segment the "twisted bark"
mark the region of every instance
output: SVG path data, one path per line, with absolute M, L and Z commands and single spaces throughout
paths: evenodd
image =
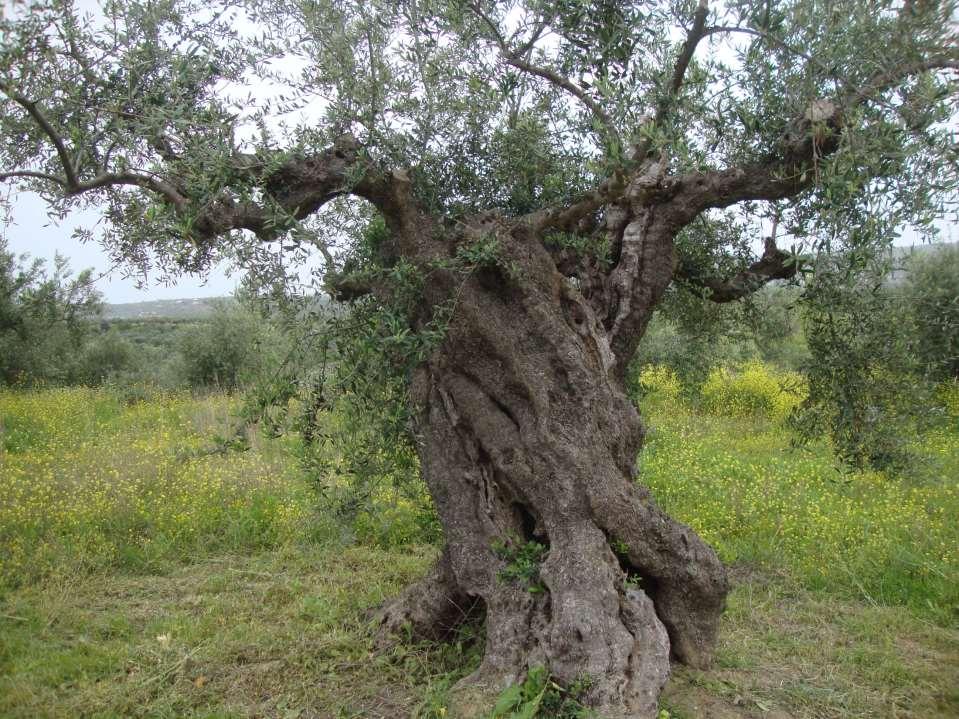
M 495 267 L 481 269 L 464 282 L 438 272 L 428 292 L 438 299 L 457 289 L 458 305 L 443 345 L 415 374 L 413 385 L 422 469 L 446 533 L 446 549 L 431 573 L 417 586 L 384 607 L 379 617 L 385 634 L 402 626 L 433 638 L 474 601 L 486 611 L 486 643 L 483 664 L 464 684 L 494 693 L 523 678 L 530 668 L 544 664 L 557 682 L 571 684 L 588 676 L 586 702 L 606 717 L 654 717 L 657 698 L 669 672 L 669 656 L 701 667 L 709 663 L 728 585 L 719 558 L 691 530 L 666 516 L 635 481 L 635 460 L 645 433 L 638 413 L 625 393 L 604 321 L 556 269 L 541 244 L 515 230 L 506 260 L 520 269 L 509 274 Z M 531 541 L 545 547 L 535 577 L 519 581 L 510 573 L 511 555 Z

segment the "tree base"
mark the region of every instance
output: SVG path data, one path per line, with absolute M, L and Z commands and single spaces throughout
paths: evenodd
M 611 603 L 605 592 L 597 592 L 598 604 L 585 600 L 592 607 L 573 602 L 573 614 L 554 606 L 550 595 L 504 584 L 486 611 L 486 651 L 482 665 L 472 674 L 459 682 L 453 691 L 450 717 L 486 717 L 502 691 L 511 685 L 522 682 L 533 667 L 546 667 L 553 680 L 567 687 L 575 683 L 585 688 L 579 699 L 605 719 L 652 718 L 657 714 L 658 698 L 669 675 L 670 641 L 665 627 L 656 614 L 654 603 L 642 589 L 620 584 Z M 463 595 L 451 580 L 448 557 L 444 552 L 428 576 L 385 605 L 376 614 L 378 626 L 377 644 L 383 647 L 403 637 L 437 640 L 450 636 L 457 624 L 477 616 L 477 610 L 485 605 Z

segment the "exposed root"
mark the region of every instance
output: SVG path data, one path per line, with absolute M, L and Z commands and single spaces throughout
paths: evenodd
M 625 626 L 635 638 L 634 650 L 630 656 L 627 672 L 630 694 L 626 704 L 636 716 L 656 715 L 658 707 L 658 698 L 668 678 L 669 672 L 670 641 L 665 627 L 656 614 L 653 602 L 642 590 L 631 588 L 625 591 L 622 601 L 621 616 Z
M 395 643 L 397 639 L 416 640 L 444 640 L 451 636 L 459 626 L 473 614 L 478 600 L 463 593 L 456 582 L 450 567 L 448 555 L 444 552 L 424 578 L 407 588 L 403 593 L 388 601 L 375 612 L 374 619 L 377 624 L 376 644 L 378 648 L 385 648 Z
M 484 662 L 478 670 L 458 683 L 454 691 L 457 716 L 485 716 L 498 694 L 511 685 L 522 681 L 533 667 L 545 667 L 553 680 L 565 686 L 582 685 L 587 689 L 578 699 L 607 719 L 652 719 L 657 716 L 658 698 L 669 676 L 669 641 L 665 628 L 656 615 L 652 602 L 641 589 L 630 588 L 620 591 L 618 612 L 611 616 L 580 617 L 579 626 L 588 623 L 606 630 L 588 634 L 551 615 L 548 598 L 532 596 L 508 609 L 501 607 L 490 618 Z M 583 666 L 570 676 L 570 667 Z
M 381 646 L 400 638 L 443 639 L 470 615 L 474 604 L 486 610 L 486 643 L 482 665 L 457 685 L 456 695 L 494 698 L 509 685 L 522 682 L 533 667 L 545 667 L 554 681 L 567 687 L 578 683 L 588 688 L 580 699 L 609 719 L 655 718 L 658 697 L 668 677 L 670 645 L 666 630 L 644 590 L 624 584 L 625 577 L 599 528 L 586 522 L 561 539 L 554 531 L 550 554 L 540 567 L 541 591 L 503 579 L 490 586 L 480 602 L 473 602 L 456 587 L 448 553 L 443 555 L 427 577 L 384 606 L 378 613 Z
M 717 639 L 720 620 L 729 586 L 725 568 L 714 551 L 688 527 L 670 518 L 658 508 L 644 488 L 624 483 L 620 488 L 612 484 L 592 498 L 595 516 L 599 517 L 605 533 L 622 549 L 624 569 L 639 575 L 655 606 L 657 614 L 667 628 L 674 657 L 683 663 L 698 668 L 708 668 Z

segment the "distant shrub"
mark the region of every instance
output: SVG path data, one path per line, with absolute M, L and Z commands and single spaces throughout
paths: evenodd
M 717 367 L 711 371 L 701 389 L 702 405 L 708 412 L 730 416 L 764 416 L 777 420 L 784 420 L 805 399 L 807 388 L 801 375 L 791 372 L 777 372 L 761 362 L 753 361 L 736 368 Z
M 674 369 L 666 365 L 651 365 L 642 368 L 635 379 L 635 387 L 640 396 L 656 396 L 663 399 L 676 399 L 681 395 L 683 387 L 678 375 Z
M 352 529 L 357 540 L 368 545 L 390 548 L 412 543 L 434 543 L 442 540 L 442 532 L 438 519 L 427 497 L 422 497 L 419 501 L 405 497 L 400 493 L 379 492 L 365 508 L 357 512 L 352 521 Z
M 263 317 L 244 305 L 219 303 L 215 305 L 211 318 L 207 321 L 194 324 L 182 329 L 176 345 L 182 358 L 181 369 L 184 381 L 192 387 L 232 390 L 249 385 L 277 367 L 282 360 L 284 340 Z
M 75 373 L 75 380 L 84 385 L 100 385 L 109 379 L 134 369 L 138 363 L 137 349 L 114 329 L 92 337 L 83 347 L 78 358 Z
M 709 307 L 700 315 L 702 322 L 679 323 L 663 312 L 655 313 L 633 362 L 633 394 L 642 394 L 642 390 L 636 382 L 641 372 L 648 366 L 668 366 L 674 370 L 684 389 L 690 393 L 703 382 L 711 369 L 716 365 L 741 363 L 759 357 L 759 352 L 744 323 L 726 306 L 719 308 Z
M 753 338 L 762 361 L 782 369 L 798 371 L 809 361 L 809 350 L 802 330 L 798 307 L 801 292 L 796 287 L 768 285 L 748 299 L 748 305 L 743 308 L 749 332 Z
M 73 277 L 66 259 L 57 254 L 51 270 L 42 259 L 29 260 L 27 255 L 18 256 L 8 251 L 6 241 L 0 236 L 0 385 L 33 385 L 68 384 L 77 382 L 78 359 L 102 307 L 100 294 L 94 290 L 89 269 Z
M 959 247 L 947 245 L 911 259 L 904 289 L 907 307 L 911 313 L 915 324 L 916 344 L 914 349 L 928 376 L 934 379 L 959 378 L 959 291 Z

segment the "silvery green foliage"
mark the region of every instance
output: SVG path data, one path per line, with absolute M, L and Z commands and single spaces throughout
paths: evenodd
M 925 409 L 929 406 L 928 392 L 921 380 L 915 328 L 911 325 L 906 301 L 886 280 L 890 267 L 888 255 L 849 252 L 822 261 L 831 265 L 813 276 L 804 289 L 804 326 L 811 356 L 803 370 L 809 384 L 809 395 L 792 419 L 799 443 L 821 434 L 828 434 L 838 459 L 851 467 L 893 471 L 903 470 L 913 462 L 908 447 Z M 844 281 L 845 274 L 857 277 L 855 282 Z
M 906 264 L 907 274 L 903 290 L 917 329 L 918 337 L 918 354 L 927 375 L 938 380 L 959 380 L 959 246 L 952 244 L 909 259 Z
M 200 3 L 106 3 L 93 14 L 81 11 L 74 2 L 16 4 L 0 25 L 0 85 L 4 92 L 2 169 L 36 173 L 22 181 L 48 198 L 62 214 L 83 204 L 106 205 L 110 228 L 107 238 L 115 255 L 144 264 L 152 257 L 160 259 L 163 267 L 198 265 L 200 260 L 177 237 L 177 223 L 153 190 L 174 183 L 188 193 L 213 192 L 225 183 L 225 163 L 234 151 L 234 111 L 217 92 L 224 82 L 239 82 L 253 59 L 224 19 L 212 14 Z M 105 177 L 133 174 L 149 185 L 146 195 L 131 184 L 94 185 Z M 49 124 L 49 132 L 38 119 L 42 117 Z
M 568 198 L 626 162 L 635 145 L 664 149 L 673 172 L 710 167 L 746 167 L 764 160 L 798 117 L 814 117 L 819 103 L 869 92 L 871 101 L 856 105 L 837 150 L 814 167 L 815 186 L 786 206 L 745 203 L 734 216 L 705 217 L 720 233 L 690 230 L 682 251 L 721 268 L 742 253 L 760 218 L 775 215 L 793 236 L 832 250 L 889 237 L 885 231 L 911 221 L 927 228 L 955 184 L 956 156 L 949 121 L 956 107 L 949 74 L 899 71 L 938 55 L 953 57 L 955 3 L 918 3 L 907 13 L 900 2 L 732 2 L 711 4 L 707 28 L 678 93 L 670 94 L 672 68 L 696 9 L 695 3 L 598 1 L 461 2 L 437 0 L 315 0 L 287 3 L 110 1 L 87 13 L 75 2 L 54 1 L 14 5 L 0 25 L 0 80 L 5 91 L 0 165 L 14 180 L 46 194 L 61 212 L 83 203 L 108 205 L 108 243 L 117 256 L 169 270 L 200 270 L 219 252 L 256 256 L 255 244 L 235 237 L 197 246 L 182 241 L 191 216 L 174 213 L 163 186 L 192 199 L 227 193 L 238 202 L 267 200 L 240 165 L 280 163 L 286 157 L 323 147 L 340 133 L 353 132 L 377 163 L 410 169 L 422 200 L 448 215 L 496 207 L 519 213 Z M 290 227 L 291 245 L 299 246 L 318 229 L 311 219 L 297 225 L 278 212 L 276 224 Z M 136 173 L 135 183 L 95 185 L 106 174 Z M 883 223 L 850 236 L 848 228 L 876 215 Z M 34 117 L 17 97 L 33 103 Z M 890 87 L 877 89 L 887 71 Z
M 93 381 L 86 358 L 90 353 L 89 339 L 93 332 L 93 321 L 101 315 L 103 298 L 94 288 L 91 273 L 88 269 L 74 276 L 66 259 L 58 253 L 50 269 L 42 259 L 31 259 L 26 255 L 18 256 L 8 251 L 6 240 L 0 236 L 0 385 L 22 386 Z M 110 357 L 105 353 L 101 358 L 108 365 Z

